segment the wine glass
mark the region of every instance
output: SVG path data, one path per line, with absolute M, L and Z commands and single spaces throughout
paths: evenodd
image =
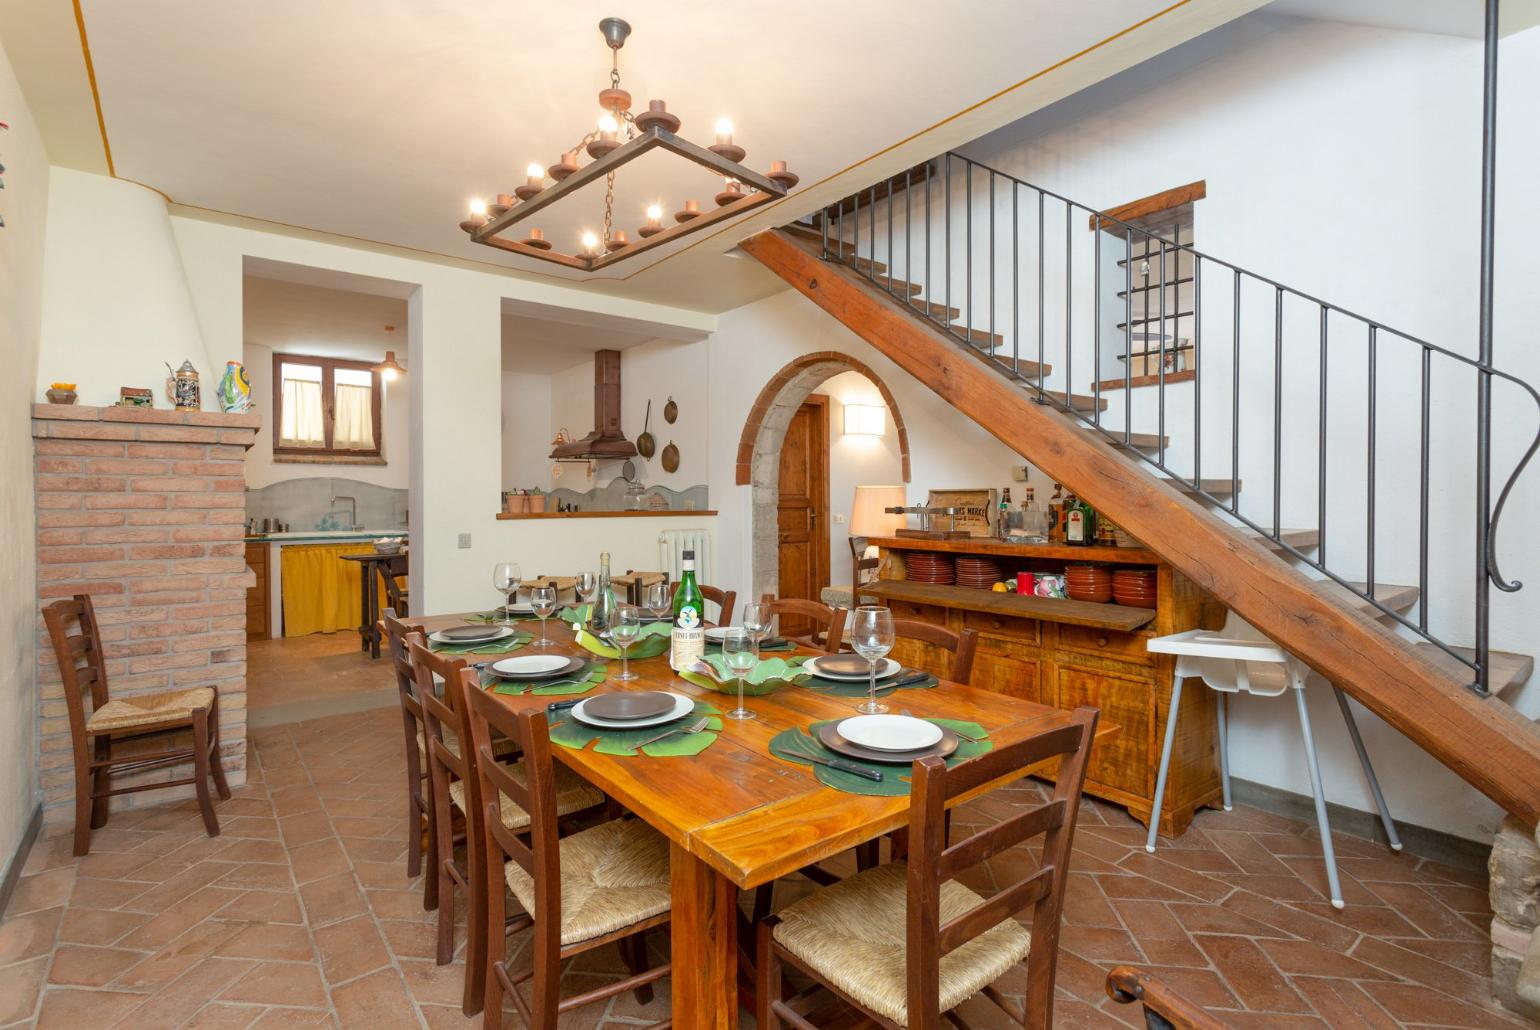
M 521 568 L 517 563 L 507 562 L 500 562 L 495 564 L 493 572 L 493 586 L 503 595 L 504 605 L 499 613 L 501 625 L 510 625 L 512 621 L 508 608 L 513 603 L 518 589 L 522 582 Z
M 888 711 L 888 706 L 877 701 L 876 693 L 876 671 L 878 662 L 886 656 L 895 644 L 895 633 L 891 611 L 887 607 L 875 606 L 861 606 L 854 610 L 850 642 L 856 653 L 869 662 L 870 691 L 868 700 L 857 706 L 857 710 L 865 714 L 878 714 Z
M 622 664 L 622 672 L 615 678 L 619 681 L 634 681 L 640 677 L 636 674 L 630 672 L 628 666 L 628 648 L 637 639 L 641 628 L 641 610 L 635 606 L 629 605 L 619 605 L 609 630 L 610 639 L 620 648 Z
M 754 654 L 756 662 L 760 659 L 760 645 L 769 635 L 772 629 L 774 618 L 770 604 L 755 602 L 745 605 L 742 615 L 742 627 L 752 638 L 754 645 Z
M 757 665 L 757 642 L 751 633 L 743 629 L 732 629 L 723 636 L 722 652 L 726 665 L 736 675 L 738 691 L 738 706 L 725 714 L 727 718 L 738 720 L 750 720 L 757 716 L 744 707 L 744 681 L 746 674 Z
M 665 582 L 656 582 L 647 587 L 644 601 L 646 607 L 656 620 L 662 620 L 670 615 L 672 607 L 672 590 L 669 584 Z
M 546 634 L 546 621 L 549 617 L 558 607 L 556 586 L 548 584 L 532 587 L 530 594 L 530 602 L 532 610 L 539 617 L 541 624 L 541 637 L 537 647 L 546 648 L 551 644 Z
M 598 582 L 596 574 L 592 572 L 582 572 L 577 575 L 575 582 L 575 589 L 578 596 L 589 608 L 589 612 L 597 594 Z M 588 614 L 579 613 L 586 619 Z

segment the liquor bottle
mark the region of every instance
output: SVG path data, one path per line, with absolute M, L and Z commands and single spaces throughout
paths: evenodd
M 1065 503 L 1061 484 L 1054 483 L 1054 492 L 1048 501 L 1048 532 L 1050 540 L 1057 543 L 1063 541 L 1063 520 Z
M 1010 519 L 1011 499 L 1010 487 L 1007 486 L 1004 490 L 998 505 L 998 510 L 996 532 L 997 537 L 1003 540 L 1008 537 L 1008 524 Z
M 704 652 L 704 597 L 697 586 L 694 569 L 695 557 L 693 550 L 685 550 L 682 556 L 682 575 L 673 597 L 673 624 L 670 641 L 670 666 L 676 671 L 686 670 L 702 659 Z
M 603 552 L 600 558 L 600 567 L 597 586 L 588 621 L 588 630 L 593 636 L 602 638 L 607 634 L 615 614 L 617 603 L 612 587 L 610 568 L 610 556 L 608 552 Z
M 1092 546 L 1095 541 L 1095 514 L 1090 505 L 1080 499 L 1076 498 L 1066 505 L 1065 526 L 1065 544 L 1080 546 Z

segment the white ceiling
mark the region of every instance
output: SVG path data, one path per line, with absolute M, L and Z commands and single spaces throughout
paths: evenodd
M 567 322 L 504 314 L 502 318 L 502 350 L 504 370 L 550 375 L 589 361 L 595 351 L 603 349 L 623 350 L 654 339 L 655 335 L 623 331 L 613 328 L 579 325 Z
M 406 359 L 406 328 L 407 306 L 406 300 L 249 275 L 243 278 L 244 297 L 243 320 L 245 342 L 283 351 L 317 356 L 380 360 L 387 349 L 395 350 L 404 363 Z M 396 327 L 394 332 L 385 332 L 386 325 Z
M 1446 35 L 1481 38 L 1484 30 L 1484 0 L 1274 0 L 1270 9 L 1293 15 L 1323 20 Z M 1502 0 L 1500 29 L 1504 35 L 1532 26 L 1540 16 L 1540 0 Z

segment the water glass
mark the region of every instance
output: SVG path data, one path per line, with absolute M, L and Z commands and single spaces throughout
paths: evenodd
M 895 644 L 895 633 L 891 611 L 884 606 L 860 606 L 853 613 L 849 642 L 856 653 L 869 662 L 869 698 L 856 709 L 865 714 L 878 714 L 888 711 L 888 706 L 879 702 L 876 695 L 876 672 L 878 661 L 883 660 Z
M 663 582 L 652 583 L 647 588 L 645 598 L 645 605 L 654 618 L 660 620 L 667 618 L 671 614 L 672 606 L 672 589 L 669 583 Z
M 504 601 L 499 620 L 502 625 L 510 625 L 512 621 L 508 608 L 516 598 L 516 593 L 523 580 L 520 567 L 517 563 L 507 562 L 499 562 L 494 565 L 493 576 L 494 587 L 502 594 Z
M 754 655 L 757 662 L 760 657 L 760 645 L 771 634 L 774 618 L 771 606 L 765 603 L 756 602 L 745 604 L 742 615 L 742 626 L 744 631 L 750 635 L 754 644 Z
M 575 589 L 580 600 L 591 607 L 597 594 L 598 582 L 596 574 L 591 572 L 580 572 L 575 579 Z
M 546 636 L 546 621 L 549 617 L 558 607 L 556 586 L 552 585 L 539 585 L 530 590 L 530 602 L 532 610 L 539 617 L 541 625 L 541 636 L 537 646 L 543 648 L 549 647 L 551 643 Z
M 744 702 L 744 676 L 757 665 L 756 649 L 757 643 L 752 634 L 743 629 L 734 629 L 725 634 L 722 643 L 722 652 L 726 666 L 736 675 L 738 692 L 738 703 L 736 708 L 725 714 L 728 719 L 747 720 L 755 718 L 755 713 L 746 709 Z
M 622 670 L 616 681 L 636 681 L 640 676 L 629 671 L 628 662 L 628 648 L 637 639 L 641 629 L 641 610 L 635 606 L 629 605 L 619 605 L 616 610 L 615 617 L 610 626 L 609 637 L 621 651 Z

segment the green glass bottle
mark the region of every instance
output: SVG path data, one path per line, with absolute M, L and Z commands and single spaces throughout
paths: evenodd
M 694 569 L 694 551 L 688 549 L 682 553 L 682 571 L 680 580 L 674 592 L 672 609 L 673 621 L 670 643 L 670 665 L 676 671 L 688 669 L 703 658 L 704 652 L 705 599 L 697 584 Z
M 1081 546 L 1094 546 L 1096 533 L 1096 518 L 1094 509 L 1081 498 L 1076 497 L 1072 502 L 1066 505 L 1065 544 Z
M 610 556 L 608 552 L 601 553 L 596 593 L 589 613 L 588 626 L 589 631 L 593 636 L 602 638 L 608 633 L 617 605 L 611 581 Z

